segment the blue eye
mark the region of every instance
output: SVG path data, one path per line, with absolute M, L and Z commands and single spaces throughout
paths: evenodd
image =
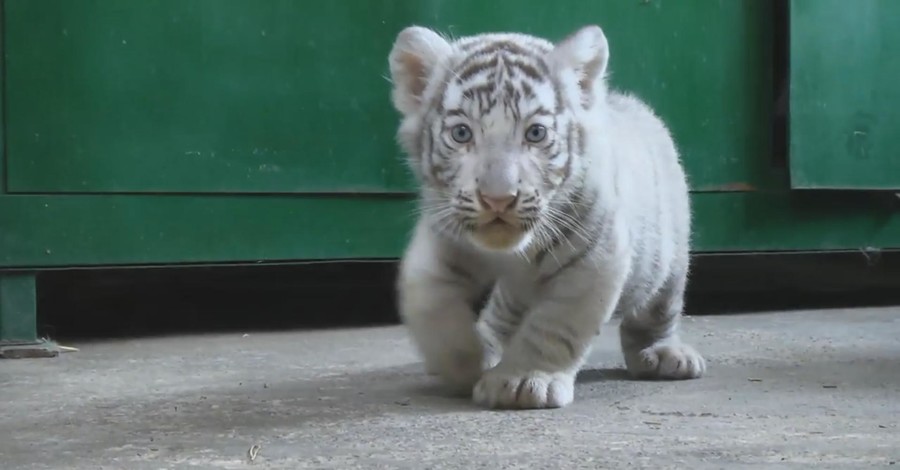
M 451 129 L 451 138 L 458 143 L 464 144 L 470 142 L 473 136 L 471 129 L 467 125 L 463 124 L 458 124 Z
M 532 124 L 526 131 L 525 136 L 526 140 L 530 143 L 538 143 L 542 141 L 546 138 L 547 134 L 547 130 L 545 126 L 538 124 Z

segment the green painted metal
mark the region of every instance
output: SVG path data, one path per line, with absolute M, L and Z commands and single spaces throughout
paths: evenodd
M 392 127 L 396 117 L 389 105 L 385 74 L 386 54 L 398 30 L 407 23 L 405 2 L 390 0 L 350 0 L 315 2 L 288 0 L 247 1 L 243 0 L 5 0 L 6 70 L 8 117 L 8 189 L 13 192 L 280 192 L 311 191 L 374 192 L 404 191 L 408 185 L 408 172 L 401 165 Z
M 734 190 L 773 186 L 777 180 L 765 156 L 770 153 L 770 111 L 772 99 L 770 2 L 755 0 L 665 2 L 658 0 L 570 1 L 564 9 L 551 2 L 511 0 L 347 0 L 319 2 L 271 0 L 260 2 L 239 0 L 5 0 L 6 69 L 8 132 L 8 191 L 33 193 L 96 192 L 160 193 L 405 192 L 413 188 L 393 139 L 398 118 L 389 105 L 386 58 L 397 31 L 411 23 L 426 24 L 455 35 L 494 30 L 517 30 L 559 39 L 585 23 L 601 23 L 611 40 L 613 84 L 644 96 L 672 126 L 696 190 Z
M 790 179 L 793 188 L 870 189 L 900 189 L 900 109 L 897 105 L 900 100 L 900 53 L 900 29 L 896 26 L 900 13 L 900 2 L 893 0 L 856 0 L 851 3 L 843 0 L 790 0 Z
M 5 103 L 7 91 L 5 85 L 6 74 L 5 71 L 5 34 L 3 34 L 3 26 L 5 25 L 4 4 L 4 0 L 0 0 L 0 198 L 6 193 L 6 168 L 7 164 L 6 153 L 6 142 L 5 138 L 7 121 L 5 119 Z
M 36 272 L 4 272 L 0 271 L 0 359 L 33 358 L 41 358 L 56 357 L 59 353 L 58 345 L 54 342 L 38 337 L 37 318 Z
M 401 254 L 413 222 L 414 204 L 407 198 L 385 197 L 242 196 L 230 197 L 200 196 L 80 195 L 76 196 L 21 196 L 0 198 L 0 268 L 30 268 L 60 266 L 123 265 L 375 258 L 395 258 Z M 695 193 L 693 199 L 695 218 L 695 250 L 703 252 L 826 250 L 873 248 L 900 248 L 900 212 L 874 199 L 820 195 L 808 197 L 783 193 Z
M 410 23 L 424 24 L 457 36 L 491 30 L 517 30 L 556 39 L 587 23 L 602 24 L 611 42 L 611 83 L 644 97 L 672 127 L 692 182 L 695 252 L 796 251 L 900 248 L 900 211 L 878 194 L 791 192 L 786 173 L 773 163 L 773 2 L 758 0 L 670 2 L 659 0 L 573 0 L 564 7 L 534 0 L 335 0 L 330 2 L 217 0 L 1 0 L 0 141 L 0 341 L 35 341 L 34 271 L 45 268 L 203 263 L 234 263 L 399 257 L 414 221 L 413 186 L 394 140 L 397 118 L 389 103 L 386 57 L 397 32 Z M 890 49 L 900 39 L 887 18 L 898 9 L 887 1 L 862 0 L 851 9 L 835 0 L 791 0 L 791 180 L 793 187 L 897 188 L 900 160 L 890 156 L 900 143 L 889 131 L 899 120 L 891 104 L 900 97 L 889 81 L 900 72 Z
M 0 343 L 33 343 L 37 341 L 36 314 L 37 310 L 36 301 L 36 285 L 34 273 L 0 273 Z
M 408 199 L 382 195 L 349 197 L 305 195 L 230 196 L 204 195 L 179 196 L 109 195 L 12 196 L 0 198 L 0 267 L 146 264 L 216 262 L 247 262 L 281 260 L 309 260 L 359 258 L 388 258 L 400 255 L 412 222 L 414 206 Z

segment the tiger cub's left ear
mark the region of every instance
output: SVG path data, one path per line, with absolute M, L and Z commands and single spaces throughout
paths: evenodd
M 430 29 L 418 26 L 410 26 L 401 31 L 396 39 L 389 57 L 390 72 L 393 85 L 392 98 L 396 109 L 405 115 L 415 112 L 420 106 L 423 93 L 434 70 L 443 60 L 451 54 L 452 47 L 445 39 Z
M 550 56 L 553 68 L 566 88 L 567 94 L 572 105 L 580 104 L 586 108 L 591 107 L 596 98 L 605 93 L 605 75 L 609 58 L 609 49 L 607 40 L 601 28 L 595 25 L 590 25 L 580 29 L 556 45 Z

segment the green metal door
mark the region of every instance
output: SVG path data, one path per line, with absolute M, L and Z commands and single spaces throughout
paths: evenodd
M 5 43 L 7 139 L 7 191 L 35 193 L 159 193 L 408 192 L 410 181 L 394 142 L 396 117 L 389 105 L 384 73 L 386 57 L 397 31 L 407 24 L 405 2 L 390 0 L 347 0 L 312 2 L 292 0 L 245 1 L 241 0 L 5 0 L 3 24 Z
M 7 191 L 14 193 L 398 193 L 413 189 L 394 138 L 398 118 L 389 103 L 386 58 L 397 32 L 411 23 L 427 24 L 453 35 L 500 30 L 524 31 L 557 40 L 585 23 L 603 24 L 612 45 L 612 82 L 647 99 L 673 127 L 696 191 L 731 191 L 773 185 L 764 156 L 771 145 L 767 120 L 771 111 L 769 2 L 755 0 L 690 2 L 577 0 L 565 9 L 549 2 L 510 0 L 333 0 L 317 2 L 301 0 L 4 0 L 5 47 L 7 132 Z
M 394 139 L 398 116 L 390 107 L 387 56 L 397 32 L 409 24 L 428 25 L 454 36 L 494 30 L 520 31 L 558 39 L 587 23 L 602 24 L 611 45 L 611 84 L 644 97 L 669 124 L 683 156 L 693 191 L 694 249 L 700 252 L 825 250 L 900 247 L 900 219 L 892 206 L 873 204 L 867 194 L 799 194 L 790 187 L 781 155 L 773 156 L 774 7 L 787 2 L 755 0 L 570 0 L 565 8 L 540 0 L 140 0 L 1 0 L 0 122 L 0 270 L 50 267 L 277 261 L 397 257 L 407 239 L 415 210 L 410 181 Z M 882 139 L 896 116 L 892 99 L 871 102 L 871 133 Z M 879 165 L 859 174 L 891 180 L 898 177 L 880 140 L 871 141 Z M 835 41 L 813 17 L 803 30 L 812 35 L 808 51 Z M 814 128 L 820 114 L 803 112 L 792 122 L 797 142 Z M 817 171 L 819 155 L 797 145 L 791 164 Z M 812 0 L 793 12 L 819 12 L 818 1 L 838 12 L 838 2 Z M 810 92 L 793 94 L 798 103 L 819 99 Z M 853 12 L 842 12 L 835 24 L 851 24 Z M 821 70 L 805 86 L 820 86 Z M 887 79 L 875 82 L 891 94 Z
M 791 187 L 801 189 L 900 189 L 900 61 L 900 0 L 791 0 L 790 7 L 790 164 Z

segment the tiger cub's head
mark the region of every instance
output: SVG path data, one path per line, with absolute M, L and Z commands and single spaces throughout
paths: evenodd
M 389 57 L 393 90 L 391 99 L 403 118 L 397 136 L 409 159 L 409 164 L 420 183 L 423 215 L 430 218 L 434 226 L 448 235 L 467 238 L 483 249 L 502 251 L 524 250 L 534 239 L 549 235 L 555 225 L 553 202 L 566 198 L 581 177 L 584 134 L 578 119 L 606 94 L 604 74 L 608 60 L 607 40 L 599 26 L 586 26 L 556 45 L 536 37 L 511 33 L 482 34 L 450 41 L 429 29 L 412 25 L 399 33 Z

